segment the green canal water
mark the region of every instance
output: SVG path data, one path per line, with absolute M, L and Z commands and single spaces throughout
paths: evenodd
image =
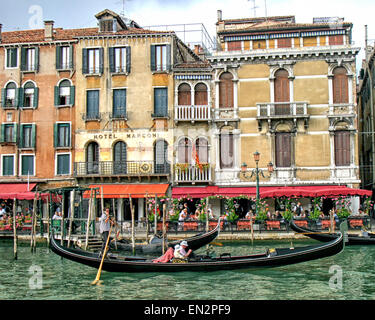
M 36 252 L 31 254 L 29 244 L 19 244 L 17 261 L 13 259 L 13 241 L 1 240 L 0 245 L 0 300 L 160 300 L 324 300 L 330 299 L 345 300 L 373 300 L 375 296 L 375 276 L 374 272 L 375 246 L 357 246 L 347 247 L 338 255 L 309 262 L 301 263 L 282 267 L 236 271 L 165 273 L 137 273 L 131 274 L 102 272 L 100 285 L 92 286 L 91 282 L 96 278 L 97 270 L 59 257 L 47 248 L 45 244 L 38 244 Z M 216 253 L 230 252 L 234 254 L 241 254 L 263 252 L 265 248 L 290 247 L 290 241 L 255 241 L 253 246 L 248 242 L 222 242 L 223 246 L 214 246 Z M 314 243 L 313 240 L 301 240 L 293 242 L 294 247 Z M 197 253 L 204 253 L 201 248 Z

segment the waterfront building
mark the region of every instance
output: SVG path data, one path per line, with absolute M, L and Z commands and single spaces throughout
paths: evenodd
M 289 16 L 231 19 L 222 19 L 222 12 L 218 10 L 217 31 L 218 48 L 208 59 L 213 69 L 214 95 L 215 102 L 213 127 L 215 140 L 212 147 L 216 150 L 214 184 L 225 193 L 225 188 L 232 188 L 228 193 L 241 195 L 251 192 L 240 187 L 253 187 L 251 191 L 254 196 L 255 179 L 245 179 L 241 171 L 242 163 L 246 163 L 248 174 L 255 168 L 253 153 L 257 150 L 260 154 L 259 168 L 266 170 L 269 162 L 273 163 L 274 171 L 269 178 L 260 177 L 260 187 L 303 187 L 344 185 L 354 188 L 360 187 L 358 148 L 357 106 L 356 101 L 355 60 L 360 48 L 352 46 L 352 23 L 345 22 L 343 18 L 314 18 L 313 23 L 297 23 L 294 16 Z M 323 207 L 326 214 L 333 204 L 326 202 Z M 277 203 L 270 200 L 270 206 L 277 210 Z M 309 200 L 305 199 L 303 205 L 310 208 Z M 357 201 L 353 207 L 359 207 Z
M 45 21 L 44 29 L 2 32 L 0 27 L 0 77 L 1 97 L 0 120 L 1 124 L 0 141 L 0 180 L 1 198 L 5 199 L 4 193 L 14 192 L 24 199 L 34 198 L 33 194 L 28 194 L 29 191 L 42 190 L 48 188 L 70 186 L 74 184 L 74 180 L 72 176 L 72 163 L 74 156 L 75 107 L 75 83 L 76 79 L 74 54 L 76 49 L 77 40 L 73 38 L 81 30 L 64 30 L 60 28 L 54 28 L 54 21 Z
M 375 70 L 374 61 L 375 49 L 373 45 L 368 44 L 367 37 L 366 35 L 365 58 L 362 62 L 362 67 L 360 71 L 357 99 L 358 109 L 358 124 L 360 135 L 359 134 L 360 169 L 361 187 L 364 189 L 373 190 L 375 181 L 374 158 L 375 147 L 374 124 L 374 84 Z

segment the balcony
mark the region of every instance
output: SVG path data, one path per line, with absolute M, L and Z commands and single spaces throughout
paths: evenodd
M 185 183 L 185 182 L 194 184 L 198 182 L 199 183 L 206 183 L 211 182 L 211 167 L 209 163 L 204 164 L 200 167 L 194 164 L 181 163 L 179 164 L 175 164 L 175 170 L 174 179 L 176 183 Z
M 87 121 L 101 121 L 103 117 L 103 113 L 99 112 L 95 112 L 91 113 L 83 113 L 82 116 L 82 120 L 86 122 Z
M 101 177 L 106 176 L 145 176 L 166 175 L 170 175 L 170 164 L 166 163 L 158 164 L 153 161 L 100 161 L 96 162 L 74 162 L 74 177 L 99 176 Z
M 211 111 L 211 107 L 207 105 L 185 105 L 181 106 L 175 106 L 175 115 L 174 119 L 176 123 L 179 121 L 190 121 L 192 124 L 196 121 L 210 121 L 212 120 Z
M 297 120 L 303 120 L 305 129 L 307 129 L 310 116 L 307 112 L 308 102 L 280 102 L 274 103 L 269 103 L 257 103 L 257 116 L 259 131 L 261 130 L 263 121 L 267 121 L 269 124 L 271 129 L 274 129 L 273 123 L 282 119 L 286 120 L 290 120 L 294 122 L 294 126 L 296 126 Z

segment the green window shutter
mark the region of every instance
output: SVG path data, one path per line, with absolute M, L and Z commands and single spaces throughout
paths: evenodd
M 39 93 L 39 88 L 35 87 L 34 90 L 33 104 L 33 108 L 36 109 L 38 107 Z
M 73 45 L 70 45 L 69 52 L 69 65 L 70 69 L 74 69 L 74 53 L 73 49 L 74 51 Z
M 24 126 L 22 123 L 20 126 L 20 138 L 18 142 L 19 147 L 22 148 L 24 147 Z
M 61 63 L 61 46 L 56 46 L 56 69 L 58 70 L 62 68 Z
M 21 49 L 21 71 L 25 71 L 27 69 L 26 64 L 26 49 L 27 48 L 23 47 Z
M 55 106 L 59 106 L 59 88 L 60 90 L 59 86 L 54 86 L 54 104 Z
M 99 48 L 99 73 L 102 74 L 103 74 L 104 68 L 104 48 Z
M 70 105 L 74 105 L 75 103 L 75 86 L 71 86 L 70 89 Z
M 14 124 L 14 130 L 13 141 L 11 142 L 17 143 L 18 139 L 18 124 Z
M 126 72 L 129 73 L 130 73 L 131 69 L 131 47 L 129 46 L 127 47 L 126 48 Z
M 58 124 L 56 123 L 55 122 L 53 130 L 54 134 L 53 132 L 54 136 L 54 147 L 56 148 L 58 145 Z
M 156 47 L 153 45 L 151 45 L 151 71 L 156 71 Z
M 16 89 L 15 102 L 15 107 L 22 108 L 24 105 L 24 88 L 21 87 Z
M 88 49 L 82 49 L 82 72 L 83 74 L 87 74 L 88 72 Z
M 167 88 L 155 88 L 154 91 L 154 111 L 155 115 L 160 116 L 166 116 L 167 114 L 167 107 L 168 109 L 167 102 Z
M 168 71 L 172 70 L 171 69 L 171 45 L 169 44 L 166 45 L 167 57 L 167 66 L 166 66 Z
M 7 89 L 3 88 L 1 90 L 1 103 L 3 108 L 5 107 L 6 97 L 6 90 Z
M 36 125 L 34 124 L 32 124 L 32 143 L 31 147 L 34 148 L 36 147 Z
M 114 47 L 110 47 L 108 48 L 109 62 L 109 69 L 111 73 L 114 73 L 115 71 L 115 49 Z
M 1 124 L 0 140 L 0 142 L 5 142 L 5 124 Z
M 35 71 L 38 72 L 39 72 L 39 47 L 35 47 Z

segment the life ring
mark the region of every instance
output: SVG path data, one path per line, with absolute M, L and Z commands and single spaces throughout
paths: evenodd
M 149 173 L 151 170 L 151 165 L 149 163 L 143 162 L 145 163 L 142 163 L 139 167 L 140 172 L 145 173 Z

